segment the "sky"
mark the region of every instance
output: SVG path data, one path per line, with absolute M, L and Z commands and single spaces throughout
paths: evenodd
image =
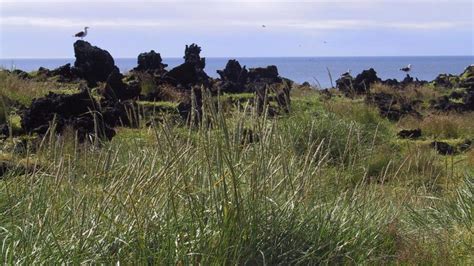
M 74 58 L 73 48 L 74 34 L 86 26 L 90 27 L 86 41 L 109 51 L 116 58 L 132 58 L 143 52 L 153 49 L 165 57 L 183 57 L 185 44 L 196 43 L 202 47 L 202 55 L 208 57 L 278 57 L 301 56 L 385 56 L 474 55 L 474 0 L 372 0 L 254 1 L 216 1 L 205 0 L 195 1 L 161 1 L 153 0 L 143 1 L 105 0 L 101 1 L 59 0 L 42 1 L 0 0 L 0 58 Z

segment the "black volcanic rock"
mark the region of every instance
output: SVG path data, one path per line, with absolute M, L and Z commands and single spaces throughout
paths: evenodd
M 382 81 L 377 75 L 376 71 L 372 68 L 363 71 L 354 78 L 350 75 L 343 75 L 340 79 L 336 80 L 336 87 L 341 91 L 347 96 L 358 94 L 366 94 L 369 90 L 371 85 L 378 82 Z
M 205 58 L 200 57 L 201 48 L 195 44 L 189 45 L 191 46 L 186 45 L 184 58 L 185 62 L 169 71 L 169 72 L 165 74 L 164 79 L 170 83 L 176 86 L 180 85 L 189 89 L 191 87 L 198 84 L 205 85 L 209 85 L 209 76 L 204 72 L 205 62 Z
M 136 82 L 131 82 L 130 85 L 123 82 L 123 75 L 117 70 L 119 69 L 114 69 L 107 79 L 106 84 L 104 90 L 102 94 L 105 99 L 114 101 L 121 100 L 126 100 L 138 97 L 140 94 L 140 85 Z
M 137 59 L 138 66 L 133 70 L 138 71 L 147 71 L 163 73 L 167 71 L 164 69 L 168 66 L 167 65 L 162 63 L 162 59 L 160 53 L 157 53 L 153 50 L 149 51 L 151 52 L 140 53 Z
M 221 83 L 217 85 L 220 87 L 221 91 L 231 93 L 241 93 L 247 91 L 246 85 L 248 76 L 248 72 L 246 68 L 241 66 L 237 60 L 229 60 L 226 66 L 223 70 L 216 70 L 221 79 Z
M 469 65 L 460 76 L 460 87 L 474 89 L 474 65 Z
M 74 50 L 76 59 L 74 65 L 74 72 L 81 78 L 86 80 L 89 86 L 96 86 L 97 82 L 101 82 L 106 81 L 108 77 L 116 67 L 114 60 L 111 55 L 107 51 L 92 45 L 84 40 L 79 40 L 74 43 Z
M 365 92 L 369 89 L 371 85 L 377 82 L 380 82 L 381 80 L 377 75 L 376 71 L 372 68 L 368 69 L 370 70 L 365 70 L 360 73 L 360 74 L 356 76 L 354 82 L 356 85 L 357 91 L 361 92 Z
M 109 126 L 103 123 L 101 113 L 98 108 L 98 105 L 88 91 L 84 90 L 76 94 L 68 95 L 56 94 L 51 92 L 46 96 L 38 99 L 34 99 L 30 107 L 24 111 L 21 117 L 21 127 L 28 133 L 36 133 L 42 135 L 46 133 L 54 123 L 52 128 L 57 133 L 62 133 L 68 126 L 78 133 L 78 137 L 80 141 L 84 141 L 89 136 L 96 136 L 103 139 L 111 139 L 115 133 Z
M 466 140 L 458 145 L 458 148 L 460 152 L 465 152 L 471 149 L 473 142 L 472 140 L 466 139 Z
M 237 60 L 229 60 L 226 65 L 226 67 L 222 70 L 216 70 L 219 75 L 222 81 L 226 81 L 243 84 L 247 82 L 248 72 L 245 66 L 243 68 Z
M 406 138 L 412 139 L 416 139 L 420 137 L 421 137 L 422 131 L 421 133 L 421 129 L 414 129 L 412 130 L 403 130 L 399 131 L 397 135 L 401 138 L 407 139 Z
M 443 155 L 454 155 L 456 152 L 455 148 L 452 146 L 445 142 L 434 141 L 429 145 L 433 148 L 440 154 Z
M 70 82 L 78 78 L 70 63 L 69 63 L 50 71 L 49 74 L 51 76 L 57 76 L 59 77 L 58 81 L 61 82 Z
M 22 70 L 18 69 L 14 69 L 16 70 L 11 71 L 11 73 L 17 76 L 21 79 L 29 79 L 30 77 L 30 75 L 26 72 Z
M 276 66 L 275 65 L 271 65 L 264 68 L 262 67 L 254 68 L 250 68 L 248 74 L 248 82 L 252 83 L 253 82 L 277 83 L 282 81 L 282 80 L 279 76 L 278 70 Z

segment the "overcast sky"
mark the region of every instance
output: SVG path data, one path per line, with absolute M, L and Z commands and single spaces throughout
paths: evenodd
M 410 0 L 282 1 L 135 1 L 82 1 L 78 0 L 62 1 L 42 1 L 0 0 L 0 58 L 69 58 L 74 56 L 72 46 L 75 39 L 71 36 L 86 26 L 91 27 L 86 40 L 109 51 L 114 57 L 136 57 L 139 53 L 153 49 L 166 57 L 182 57 L 185 44 L 198 43 L 203 49 L 203 55 L 209 57 L 311 56 L 370 56 L 425 55 L 474 55 L 474 43 L 473 0 Z

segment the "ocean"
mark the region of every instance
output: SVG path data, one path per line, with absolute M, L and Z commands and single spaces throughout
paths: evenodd
M 237 59 L 240 63 L 248 68 L 255 67 L 263 67 L 269 65 L 276 65 L 281 76 L 291 79 L 299 83 L 307 82 L 325 88 L 331 87 L 339 76 L 350 69 L 353 76 L 365 69 L 372 68 L 376 70 L 379 77 L 383 79 L 394 78 L 399 80 L 404 78 L 405 74 L 398 69 L 412 63 L 412 70 L 410 75 L 421 80 L 433 80 L 437 75 L 442 73 L 453 74 L 459 74 L 469 65 L 474 64 L 474 56 L 405 56 L 403 57 L 283 57 L 261 58 L 206 58 L 206 66 L 205 70 L 208 75 L 212 77 L 218 77 L 216 71 L 224 68 L 229 59 Z M 0 66 L 7 69 L 20 69 L 28 72 L 37 70 L 40 66 L 52 69 L 67 63 L 73 63 L 75 59 L 0 59 Z M 136 66 L 137 62 L 136 58 L 116 58 L 116 64 L 122 72 L 127 72 Z M 163 63 L 168 64 L 168 69 L 183 63 L 183 58 L 164 58 Z

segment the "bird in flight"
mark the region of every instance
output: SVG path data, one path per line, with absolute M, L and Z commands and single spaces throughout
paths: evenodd
M 87 31 L 89 27 L 85 27 L 84 30 L 84 31 L 79 32 L 74 35 L 74 37 L 81 38 L 81 40 L 85 37 L 87 36 Z
M 262 28 L 266 28 L 266 25 L 262 25 Z
M 412 65 L 410 64 L 407 65 L 409 66 L 401 68 L 400 70 L 407 73 L 411 71 Z

